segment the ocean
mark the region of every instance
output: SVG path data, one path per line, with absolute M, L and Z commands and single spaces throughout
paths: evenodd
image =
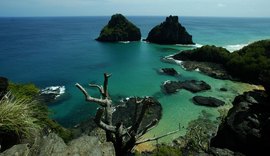
M 51 117 L 66 127 L 71 127 L 88 118 L 95 115 L 97 105 L 93 103 L 89 103 L 85 102 L 82 93 L 75 87 L 75 83 L 78 82 L 87 88 L 91 95 L 99 97 L 98 91 L 86 87 L 89 83 L 103 83 L 103 72 L 113 73 L 109 81 L 109 91 L 112 99 L 116 101 L 129 96 L 152 96 L 158 99 L 163 107 L 163 115 L 161 120 L 156 128 L 145 135 L 148 136 L 159 135 L 178 128 L 179 123 L 186 128 L 190 121 L 196 119 L 202 111 L 206 111 L 216 117 L 218 116 L 218 109 L 194 105 L 191 98 L 196 95 L 214 96 L 226 102 L 226 107 L 230 107 L 232 101 L 235 96 L 253 88 L 253 85 L 225 80 L 219 80 L 204 75 L 197 71 L 185 71 L 181 66 L 162 62 L 161 58 L 183 50 L 189 49 L 208 44 L 224 47 L 231 51 L 236 50 L 244 46 L 257 40 L 266 39 L 270 38 L 270 18 L 233 18 L 201 17 L 179 17 L 181 23 L 193 37 L 196 46 L 168 45 L 160 45 L 147 43 L 142 41 L 126 43 L 103 43 L 95 41 L 103 27 L 109 22 L 110 17 L 24 17 L 18 18 L 14 17 L 0 18 L 0 75 L 7 77 L 13 82 L 22 83 L 33 83 L 42 88 L 55 85 L 64 85 L 66 88 L 65 98 L 48 106 L 53 113 Z M 186 90 L 182 90 L 175 94 L 169 95 L 165 95 L 161 90 L 161 84 L 167 80 L 191 80 L 189 79 L 203 80 L 210 84 L 212 88 L 211 90 L 194 94 Z M 132 16 L 127 18 L 140 28 L 142 33 L 142 37 L 146 38 L 151 28 L 165 20 L 165 17 L 140 17 Z M 172 77 L 158 74 L 156 70 L 165 67 L 173 67 L 182 75 L 178 77 Z M 185 133 L 184 127 L 179 133 L 168 137 L 164 141 L 169 140 Z M 219 92 L 220 87 L 228 88 L 228 92 Z

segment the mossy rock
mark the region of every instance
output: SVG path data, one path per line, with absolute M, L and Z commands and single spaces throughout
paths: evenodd
M 139 41 L 141 38 L 141 33 L 139 28 L 137 27 L 132 23 L 126 19 L 123 15 L 119 14 L 114 14 L 116 15 L 113 15 L 108 23 L 101 31 L 100 36 L 96 39 L 97 41 L 108 42 L 127 41 Z

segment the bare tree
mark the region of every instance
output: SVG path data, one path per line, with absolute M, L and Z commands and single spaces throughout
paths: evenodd
M 179 129 L 177 130 L 158 137 L 146 139 L 144 140 L 140 140 L 143 135 L 151 129 L 158 123 L 158 119 L 153 119 L 150 123 L 142 128 L 140 127 L 146 112 L 148 108 L 154 101 L 148 98 L 136 99 L 136 104 L 135 111 L 134 115 L 132 119 L 132 125 L 126 128 L 122 121 L 114 125 L 112 121 L 114 109 L 112 105 L 112 101 L 109 95 L 108 90 L 108 79 L 110 78 L 111 74 L 104 73 L 104 81 L 103 86 L 95 84 L 90 84 L 90 86 L 98 89 L 101 95 L 101 98 L 96 98 L 91 96 L 80 84 L 76 83 L 76 87 L 80 89 L 80 90 L 84 95 L 86 101 L 90 102 L 94 102 L 100 105 L 98 109 L 94 120 L 96 124 L 106 132 L 106 139 L 114 144 L 116 155 L 124 155 L 128 152 L 132 150 L 135 145 L 147 142 L 156 140 L 179 131 Z M 143 108 L 139 109 L 137 104 L 141 103 Z

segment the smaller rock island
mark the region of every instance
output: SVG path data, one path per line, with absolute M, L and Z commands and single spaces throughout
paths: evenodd
M 180 24 L 178 20 L 178 16 L 174 16 L 170 15 L 170 16 L 165 18 L 167 19 L 162 23 L 161 24 L 156 26 L 150 31 L 146 40 L 146 41 L 159 44 L 194 44 L 192 40 L 192 36 L 186 31 L 185 27 L 184 27 Z
M 97 41 L 108 42 L 127 41 L 139 41 L 141 38 L 141 33 L 139 28 L 129 21 L 121 14 L 116 14 L 114 15 L 113 15 L 108 23 L 101 31 L 100 36 L 96 39 Z

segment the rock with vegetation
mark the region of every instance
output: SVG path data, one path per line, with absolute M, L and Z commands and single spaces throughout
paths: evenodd
M 233 151 L 237 151 L 247 155 L 263 155 L 269 151 L 270 147 L 270 112 L 269 97 L 262 91 L 252 91 L 250 92 L 246 92 L 242 95 L 236 97 L 233 102 L 233 107 L 229 111 L 224 123 L 220 126 L 216 136 L 211 140 L 211 146 L 216 147 L 229 149 Z
M 220 64 L 224 67 L 227 72 L 233 77 L 245 82 L 249 82 L 257 84 L 270 84 L 268 83 L 264 83 L 268 81 L 264 77 L 268 75 L 266 71 L 270 71 L 270 40 L 261 40 L 263 41 L 258 41 L 251 44 L 237 51 L 231 53 L 225 49 L 220 47 L 210 46 L 203 46 L 203 47 L 188 51 L 184 51 L 177 54 L 172 57 L 175 59 L 185 61 L 189 61 L 210 62 Z
M 180 81 L 165 81 L 163 84 L 163 88 L 165 92 L 169 94 L 174 93 L 180 90 L 181 89 L 185 89 L 194 93 L 202 91 L 209 90 L 211 89 L 211 86 L 205 82 L 203 81 L 191 80 L 187 80 L 182 82 Z
M 35 137 L 40 135 L 41 133 L 50 131 L 55 132 L 65 139 L 66 142 L 71 139 L 72 135 L 70 131 L 64 128 L 49 118 L 49 111 L 47 107 L 36 99 L 39 89 L 35 85 L 31 84 L 19 84 L 9 83 L 8 90 L 12 93 L 8 95 L 4 99 L 0 100 L 0 121 L 2 121 L 0 125 L 0 139 L 1 151 L 5 150 L 11 147 L 16 144 L 21 143 L 27 143 L 31 144 L 34 141 Z
M 150 31 L 146 40 L 146 41 L 159 44 L 194 44 L 192 40 L 192 36 L 186 31 L 185 27 L 184 27 L 180 24 L 178 20 L 178 16 L 170 16 L 165 18 L 167 19 L 162 23 L 161 24 L 156 26 Z
M 200 105 L 212 107 L 217 107 L 221 106 L 225 104 L 225 102 L 216 98 L 212 97 L 196 96 L 195 96 L 192 98 L 194 103 Z
M 112 16 L 109 22 L 101 31 L 100 35 L 96 40 L 104 42 L 108 42 L 127 41 L 139 41 L 141 38 L 141 33 L 139 28 L 137 27 L 132 23 L 126 19 L 123 15 L 120 14 L 116 14 Z

